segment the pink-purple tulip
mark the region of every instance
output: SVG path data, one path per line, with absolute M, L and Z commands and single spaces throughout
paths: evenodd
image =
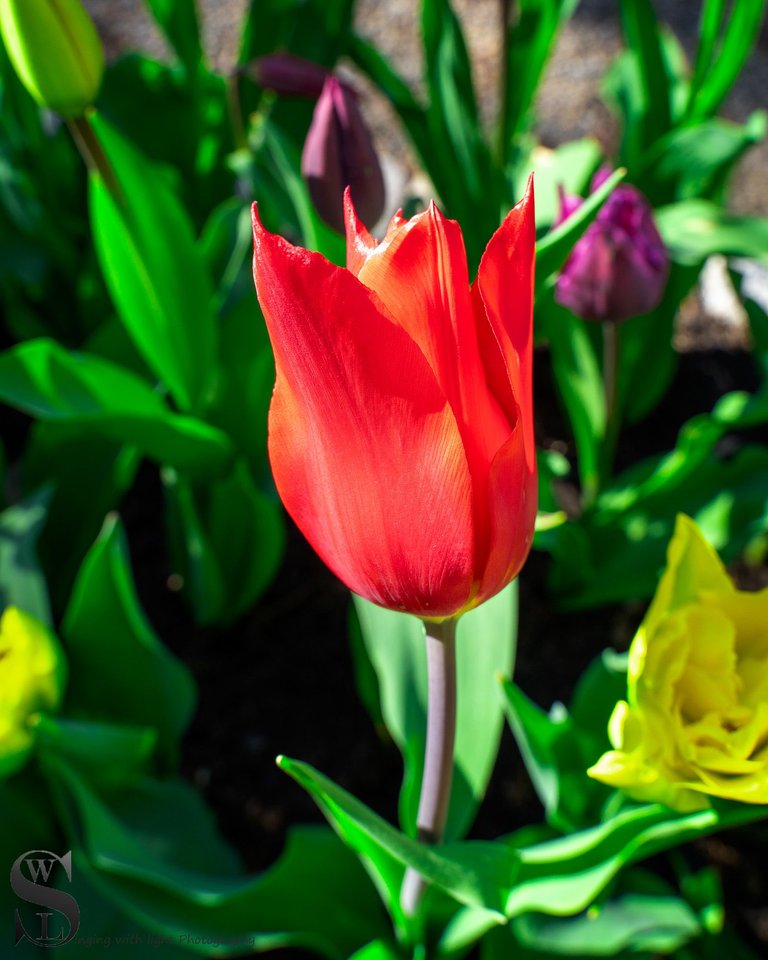
M 643 195 L 632 185 L 622 184 L 611 193 L 592 224 L 575 246 L 558 279 L 555 296 L 558 302 L 587 321 L 619 322 L 648 312 L 658 305 L 664 292 L 669 270 L 668 254 L 654 222 L 650 205 Z M 560 224 L 582 204 L 583 199 L 561 193 Z M 611 171 L 603 167 L 594 177 L 591 186 L 592 193 L 607 179 Z
M 301 164 L 302 173 L 307 182 L 311 198 L 323 220 L 342 234 L 345 229 L 343 202 L 344 190 L 348 185 L 356 209 L 364 222 L 375 224 L 384 211 L 385 193 L 382 172 L 370 133 L 363 119 L 355 95 L 351 88 L 334 76 L 330 74 L 325 80 L 304 145 Z

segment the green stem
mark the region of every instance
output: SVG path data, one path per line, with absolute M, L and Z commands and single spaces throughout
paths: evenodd
M 601 461 L 601 488 L 608 482 L 612 474 L 615 451 L 619 431 L 620 417 L 618 398 L 618 377 L 620 353 L 619 324 L 614 322 L 603 322 L 604 347 L 603 378 L 605 405 L 605 430 Z
M 101 177 L 110 193 L 117 203 L 124 206 L 125 200 L 114 170 L 90 124 L 84 115 L 67 120 L 67 124 L 80 153 L 89 169 Z
M 423 843 L 436 844 L 442 840 L 449 805 L 453 768 L 456 716 L 456 660 L 455 656 L 456 620 L 451 619 L 438 623 L 425 621 L 428 676 L 428 711 L 424 769 L 417 818 L 418 837 Z M 404 912 L 410 916 L 415 915 L 426 886 L 424 878 L 416 871 L 410 868 L 406 871 L 401 892 L 401 902 Z

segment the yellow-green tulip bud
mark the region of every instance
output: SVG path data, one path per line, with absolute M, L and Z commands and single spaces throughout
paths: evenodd
M 615 749 L 604 754 L 588 772 L 592 777 L 619 788 L 636 800 L 660 802 L 684 813 L 708 807 L 712 797 L 762 804 L 768 802 L 768 589 L 748 593 L 735 588 L 719 558 L 690 517 L 680 515 L 668 551 L 668 561 L 651 606 L 630 647 L 627 701 L 618 702 L 609 723 L 609 736 Z
M 101 82 L 104 66 L 103 49 L 94 25 L 80 0 L 0 0 L 0 30 L 11 61 L 23 84 L 39 104 L 68 118 L 80 116 L 95 101 Z
M 0 776 L 8 775 L 21 767 L 33 747 L 35 718 L 39 713 L 57 710 L 61 703 L 66 677 L 66 663 L 62 649 L 56 636 L 42 623 L 15 607 L 8 607 L 0 617 Z

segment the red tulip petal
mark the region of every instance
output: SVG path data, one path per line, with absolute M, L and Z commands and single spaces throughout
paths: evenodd
M 358 218 L 352 201 L 350 189 L 348 185 L 344 192 L 344 206 L 346 237 L 346 265 L 348 270 L 357 276 L 370 255 L 374 252 L 377 242 Z
M 385 248 L 391 241 L 393 237 L 407 222 L 402 215 L 402 211 L 398 210 L 391 219 L 384 239 L 380 242 L 373 237 L 358 217 L 351 195 L 351 191 L 348 186 L 344 193 L 344 203 L 346 238 L 346 261 L 347 269 L 357 276 L 369 257 L 380 247 Z
M 481 570 L 486 561 L 489 547 L 486 486 L 489 466 L 494 455 L 509 435 L 512 426 L 487 388 L 470 294 L 466 255 L 461 231 L 457 222 L 444 218 L 433 203 L 428 210 L 404 224 L 391 228 L 387 237 L 367 258 L 359 273 L 359 279 L 378 294 L 390 313 L 418 344 L 435 372 L 438 381 L 455 413 L 462 435 L 472 477 L 476 538 L 476 564 Z
M 489 242 L 482 258 L 473 290 L 474 305 L 480 331 L 480 341 L 487 382 L 508 416 L 512 419 L 519 408 L 524 444 L 525 458 L 530 470 L 535 470 L 535 454 L 533 422 L 532 375 L 533 315 L 535 236 L 533 177 L 530 177 L 524 198 L 511 211 Z M 488 326 L 480 322 L 481 308 L 487 318 Z
M 465 605 L 472 586 L 474 551 L 470 475 L 456 419 L 417 345 L 388 317 L 375 296 L 346 271 L 263 230 L 254 213 L 254 277 L 276 357 L 277 381 L 270 414 L 269 450 L 275 481 L 284 504 L 321 558 L 353 590 L 379 604 L 428 616 L 448 616 Z
M 493 596 L 518 575 L 530 551 L 536 517 L 538 493 L 536 469 L 530 470 L 525 453 L 525 436 L 521 423 L 498 452 L 491 466 L 488 486 L 491 526 L 489 559 L 481 578 L 477 599 L 478 604 Z

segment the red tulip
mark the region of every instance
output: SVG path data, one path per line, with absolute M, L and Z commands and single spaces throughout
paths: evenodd
M 383 606 L 435 620 L 458 615 L 493 596 L 518 574 L 530 549 L 536 512 L 537 492 L 532 410 L 532 313 L 535 233 L 532 182 L 523 200 L 512 210 L 488 244 L 471 288 L 461 229 L 434 206 L 406 221 L 396 214 L 383 241 L 378 244 L 359 221 L 346 192 L 347 268 L 341 268 L 264 230 L 254 204 L 255 284 L 275 353 L 277 377 L 269 418 L 269 454 L 277 488 L 290 514 L 323 560 L 353 591 Z

